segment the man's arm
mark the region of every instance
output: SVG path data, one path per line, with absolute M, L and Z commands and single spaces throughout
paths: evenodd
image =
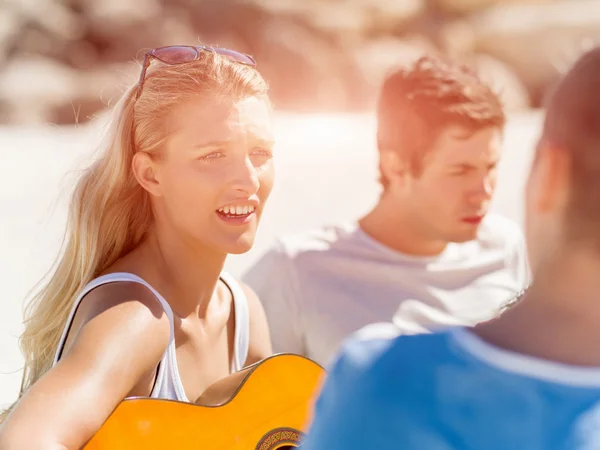
M 261 301 L 269 326 L 273 351 L 277 353 L 288 352 L 306 356 L 301 305 L 302 299 L 299 294 L 293 264 L 289 257 L 281 249 L 273 249 L 264 255 L 243 277 L 243 282 L 253 290 Z

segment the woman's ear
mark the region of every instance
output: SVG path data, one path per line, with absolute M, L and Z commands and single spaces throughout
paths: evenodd
M 134 175 L 139 184 L 148 192 L 152 195 L 157 197 L 161 195 L 161 187 L 156 175 L 156 163 L 148 153 L 139 151 L 134 154 L 131 167 Z

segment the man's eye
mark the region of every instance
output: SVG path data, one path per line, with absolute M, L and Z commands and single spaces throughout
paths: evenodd
M 264 156 L 269 158 L 273 156 L 272 151 L 262 148 L 256 148 L 251 151 L 252 156 L 253 155 Z

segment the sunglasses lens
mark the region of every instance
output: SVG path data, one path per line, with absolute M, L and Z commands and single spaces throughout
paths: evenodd
M 152 55 L 156 58 L 167 64 L 180 64 L 195 61 L 198 56 L 198 52 L 195 48 L 187 46 L 172 46 L 154 49 Z
M 250 66 L 256 66 L 256 61 L 250 56 L 233 50 L 215 47 L 210 47 L 204 46 L 200 47 L 184 46 L 168 46 L 154 49 L 148 52 L 144 60 L 144 66 L 140 78 L 138 90 L 136 98 L 139 98 L 146 74 L 146 71 L 150 61 L 149 57 L 155 58 L 169 65 L 174 65 L 187 63 L 197 61 L 202 53 L 201 52 L 207 51 L 216 53 L 228 58 L 233 61 Z
M 240 53 L 236 51 L 228 49 L 215 47 L 210 47 L 211 50 L 232 60 L 244 64 L 254 66 L 256 65 L 256 61 L 250 56 L 245 54 Z

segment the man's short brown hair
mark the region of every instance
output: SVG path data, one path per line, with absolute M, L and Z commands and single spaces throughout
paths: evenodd
M 505 117 L 500 99 L 488 85 L 484 84 L 470 67 L 447 60 L 426 56 L 417 60 L 412 67 L 395 71 L 385 79 L 380 95 L 377 111 L 378 125 L 377 139 L 379 151 L 390 150 L 398 151 L 408 158 L 413 169 L 418 170 L 425 154 L 432 146 L 443 130 L 450 125 L 460 125 L 474 132 L 490 126 L 504 127 Z M 384 188 L 389 183 L 381 174 L 381 182 Z
M 600 249 L 600 48 L 595 48 L 582 55 L 563 79 L 559 83 L 550 97 L 544 124 L 542 143 L 548 142 L 561 148 L 569 153 L 571 177 L 570 196 L 566 222 L 567 239 L 589 243 Z

